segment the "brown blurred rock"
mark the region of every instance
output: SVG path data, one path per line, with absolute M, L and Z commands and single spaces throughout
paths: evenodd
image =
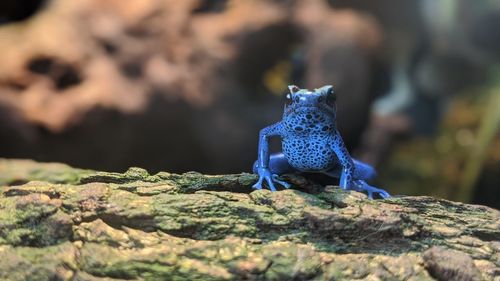
M 24 22 L 0 26 L 0 105 L 10 112 L 4 120 L 9 123 L 15 119 L 24 124 L 14 126 L 18 131 L 12 136 L 20 139 L 16 145 L 7 148 L 1 143 L 10 141 L 10 132 L 0 144 L 0 155 L 7 157 L 22 157 L 65 162 L 79 166 L 119 171 L 131 165 L 140 165 L 154 170 L 165 169 L 180 171 L 195 169 L 205 171 L 237 171 L 250 168 L 255 152 L 258 129 L 280 118 L 280 99 L 267 93 L 262 85 L 262 74 L 281 60 L 288 60 L 296 45 L 304 50 L 304 84 L 314 88 L 330 82 L 340 87 L 343 97 L 340 102 L 343 127 L 355 128 L 349 135 L 358 134 L 367 116 L 350 119 L 349 114 L 366 112 L 368 104 L 369 64 L 372 50 L 377 46 L 380 34 L 374 21 L 351 11 L 336 11 L 325 5 L 323 1 L 206 1 L 200 0 L 178 1 L 140 0 L 126 1 L 75 1 L 51 0 L 46 7 Z M 356 122 L 357 126 L 346 126 L 347 122 Z

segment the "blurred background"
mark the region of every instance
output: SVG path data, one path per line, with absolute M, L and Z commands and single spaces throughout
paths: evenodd
M 500 1 L 435 0 L 182 0 L 1 0 L 0 8 L 0 157 L 62 162 L 78 167 L 121 172 L 132 166 L 141 166 L 152 173 L 160 171 L 184 172 L 194 170 L 206 173 L 236 173 L 250 170 L 257 153 L 257 137 L 260 129 L 280 119 L 282 112 L 282 95 L 289 83 L 310 88 L 333 84 L 338 95 L 338 125 L 351 154 L 376 166 L 380 175 L 376 184 L 395 194 L 430 195 L 500 208 Z

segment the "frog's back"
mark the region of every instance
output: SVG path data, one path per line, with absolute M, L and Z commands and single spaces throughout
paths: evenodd
M 337 159 L 331 147 L 335 130 L 334 120 L 323 114 L 308 110 L 303 112 L 283 117 L 284 127 L 284 131 L 282 142 L 283 153 L 291 166 L 300 171 L 324 171 L 332 168 L 337 164 Z

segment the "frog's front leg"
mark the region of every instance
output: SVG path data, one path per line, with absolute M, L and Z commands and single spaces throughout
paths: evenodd
M 348 189 L 353 187 L 354 163 L 348 152 L 342 139 L 338 131 L 336 131 L 333 137 L 331 147 L 335 153 L 342 167 L 339 185 L 342 189 Z
M 269 161 L 270 157 L 269 152 L 269 138 L 273 136 L 281 136 L 282 128 L 281 122 L 278 122 L 261 130 L 259 134 L 259 138 L 258 157 L 257 164 L 255 168 L 256 172 L 259 176 L 258 182 L 252 188 L 258 189 L 262 189 L 262 185 L 264 181 L 266 181 L 271 191 L 276 191 L 274 183 L 278 183 L 285 187 L 289 189 L 290 185 L 283 181 L 278 180 L 276 174 L 272 174 L 269 168 Z

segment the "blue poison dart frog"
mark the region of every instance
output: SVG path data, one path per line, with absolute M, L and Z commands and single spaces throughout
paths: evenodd
M 328 85 L 312 91 L 301 89 L 294 85 L 290 85 L 289 90 L 285 95 L 285 105 L 282 120 L 261 130 L 259 136 L 258 158 L 253 167 L 253 172 L 259 176 L 258 182 L 252 187 L 261 190 L 265 181 L 272 192 L 276 190 L 275 183 L 279 184 L 286 188 L 290 188 L 290 184 L 278 179 L 278 175 L 289 173 L 321 173 L 334 178 L 340 178 L 339 186 L 343 189 L 367 192 L 369 198 L 373 198 L 373 194 L 377 194 L 383 198 L 391 197 L 386 191 L 369 185 L 365 182 L 375 177 L 376 173 L 373 167 L 350 157 L 336 125 L 336 97 L 332 86 Z M 278 136 L 282 138 L 282 153 L 269 154 L 269 137 Z

